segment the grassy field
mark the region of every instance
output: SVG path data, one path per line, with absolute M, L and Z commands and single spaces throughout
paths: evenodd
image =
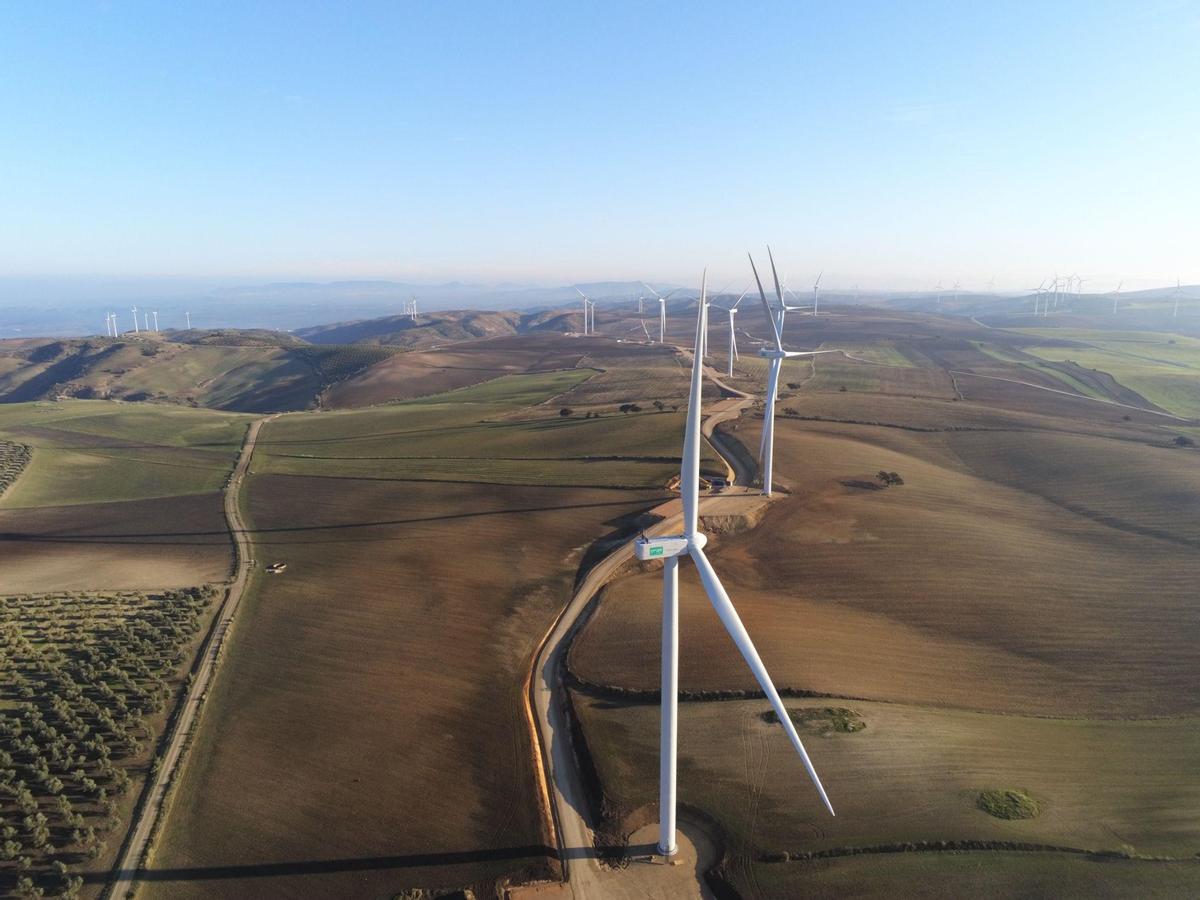
M 769 704 L 761 700 L 680 705 L 681 801 L 705 809 L 722 824 L 731 858 L 728 871 L 746 896 L 773 896 L 756 883 L 765 858 L 780 854 L 845 853 L 850 850 L 947 841 L 1031 843 L 1085 850 L 1192 860 L 1200 835 L 1200 822 L 1182 813 L 1200 801 L 1200 781 L 1195 775 L 1200 758 L 1196 718 L 1135 722 L 1103 722 L 1002 716 L 859 701 L 839 701 L 853 708 L 866 727 L 850 735 L 799 728 L 837 812 L 836 818 L 827 815 L 781 728 L 763 720 Z M 652 804 L 657 800 L 657 706 L 617 704 L 576 695 L 576 703 L 611 802 L 628 811 Z M 1017 788 L 1037 799 L 1041 814 L 1025 820 L 998 819 L 978 808 L 979 793 L 996 788 Z M 818 709 L 829 701 L 789 700 L 788 709 Z
M 732 851 L 726 875 L 744 896 L 957 896 L 980 889 L 988 896 L 1181 896 L 1200 889 L 1197 820 L 1200 709 L 1189 686 L 1199 678 L 1194 601 L 1200 538 L 1200 475 L 1195 451 L 1171 446 L 1181 429 L 1158 417 L 1009 384 L 963 401 L 830 391 L 813 380 L 789 401 L 801 414 L 891 424 L 895 427 L 781 419 L 776 442 L 777 477 L 792 492 L 774 503 L 753 531 L 715 537 L 709 553 L 778 685 L 830 698 L 788 700 L 793 708 L 851 707 L 867 726 L 853 735 L 802 729 L 839 816 L 828 819 L 779 728 L 762 722 L 763 700 L 689 701 L 681 706 L 681 799 L 717 819 Z M 571 671 L 589 683 L 652 695 L 657 688 L 661 575 L 649 569 L 611 585 L 570 652 Z M 611 811 L 641 822 L 656 798 L 657 706 L 602 690 L 575 696 Z M 754 692 L 756 685 L 703 597 L 691 566 L 681 571 L 681 687 L 686 691 Z M 1177 858 L 1173 862 L 993 850 L 844 854 L 936 841 L 1040 843 L 1108 853 Z M 981 791 L 1027 790 L 1042 809 L 1036 819 L 995 819 L 977 807 Z M 878 470 L 901 472 L 903 486 L 873 489 Z M 757 446 L 758 423 L 753 418 L 736 432 L 747 446 Z M 949 348 L 939 364 L 958 365 L 974 351 Z M 832 858 L 771 861 L 783 854 L 834 853 Z
M 1159 407 L 1177 415 L 1195 417 L 1200 416 L 1200 340 L 1176 335 L 1145 334 L 1140 341 L 1131 334 L 1116 338 L 1103 333 L 1097 334 L 1085 333 L 1076 336 L 1075 340 L 1086 341 L 1086 345 L 1064 346 L 1057 344 L 1031 347 L 1029 352 L 1045 359 L 1060 362 L 1070 361 L 1082 367 L 1105 372 Z
M 0 405 L 0 437 L 32 448 L 31 459 L 16 482 L 0 498 L 0 558 L 6 590 L 33 591 L 115 588 L 142 589 L 180 587 L 228 578 L 231 547 L 224 523 L 220 493 L 236 457 L 249 417 L 181 407 L 92 401 Z
M 1102 439 L 1038 434 L 932 433 L 784 420 L 777 431 L 776 460 L 794 494 L 773 504 L 755 531 L 718 538 L 712 553 L 715 563 L 779 682 L 799 690 L 1018 713 L 1121 716 L 1175 715 L 1200 711 L 1186 685 L 1200 677 L 1192 642 L 1200 638 L 1192 623 L 1200 487 L 1190 451 L 1161 449 Z M 659 576 L 649 571 L 614 585 L 572 650 L 572 667 L 587 680 L 639 687 L 656 686 Z M 680 684 L 694 690 L 750 688 L 754 685 L 685 565 L 681 574 L 684 646 Z M 905 485 L 884 490 L 862 489 L 880 469 L 902 473 Z M 1070 464 L 1081 473 L 1071 481 L 1057 477 Z M 1141 493 L 1158 501 L 1138 505 Z
M 78 896 L 85 890 L 83 872 L 110 866 L 120 845 L 122 821 L 127 821 L 169 709 L 183 689 L 182 671 L 191 658 L 216 590 L 205 587 L 153 593 L 84 593 L 0 597 L 0 658 L 5 660 L 0 709 L 0 892 L 8 896 Z M 87 894 L 97 893 L 94 880 Z
M 260 475 L 250 479 L 249 508 L 258 560 L 288 562 L 284 576 L 263 576 L 237 627 L 152 868 L 150 897 L 389 896 L 406 887 L 453 887 L 545 865 L 527 733 L 521 710 L 521 685 L 532 650 L 567 596 L 586 547 L 662 494 L 563 488 L 383 482 L 346 478 L 300 478 Z
M 575 406 L 575 396 L 598 375 L 588 368 L 534 374 L 508 375 L 451 392 L 369 409 L 280 419 L 260 441 L 253 468 L 261 474 L 362 477 L 386 480 L 469 481 L 516 484 L 579 485 L 649 488 L 665 484 L 677 470 L 684 412 L 657 411 L 648 402 L 641 412 L 625 414 L 610 407 L 588 419 Z M 717 457 L 708 449 L 705 461 L 715 467 Z M 562 417 L 560 409 L 570 406 L 573 415 Z
M 235 633 L 149 875 L 151 897 L 392 895 L 407 887 L 450 888 L 547 867 L 521 690 L 531 654 L 564 602 L 592 543 L 614 533 L 630 534 L 636 516 L 668 495 L 660 487 L 676 466 L 653 454 L 678 454 L 682 415 L 666 412 L 561 417 L 558 409 L 598 376 L 592 368 L 497 377 L 451 392 L 365 409 L 281 417 L 265 426 L 256 447 L 246 506 L 257 560 L 287 562 L 284 575 L 259 577 Z M 647 484 L 646 490 L 578 487 L 591 480 Z M 520 486 L 498 484 L 509 476 L 525 480 Z

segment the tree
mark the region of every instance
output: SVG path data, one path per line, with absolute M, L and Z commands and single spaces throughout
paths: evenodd
M 1175 446 L 1187 448 L 1196 447 L 1195 441 L 1192 438 L 1181 435 L 1174 438 L 1173 442 Z
M 559 410 L 559 415 L 562 417 L 569 417 L 573 414 L 573 410 L 569 408 L 564 407 Z
M 658 412 L 662 412 L 665 408 L 665 404 L 660 400 L 655 399 L 652 404 Z
M 627 414 L 634 410 L 636 405 L 632 403 L 624 403 L 619 406 L 619 411 L 624 414 Z
M 884 486 L 901 485 L 905 484 L 902 478 L 898 473 L 881 470 L 876 477 Z

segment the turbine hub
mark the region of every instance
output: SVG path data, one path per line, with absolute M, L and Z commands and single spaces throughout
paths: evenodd
M 703 549 L 708 542 L 707 537 L 704 533 L 698 532 L 688 537 L 688 549 Z

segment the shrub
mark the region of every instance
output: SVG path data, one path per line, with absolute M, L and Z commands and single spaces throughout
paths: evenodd
M 1036 817 L 1040 811 L 1039 804 L 1024 791 L 1011 789 L 995 789 L 981 792 L 976 800 L 978 808 L 996 818 L 1008 820 L 1029 819 Z

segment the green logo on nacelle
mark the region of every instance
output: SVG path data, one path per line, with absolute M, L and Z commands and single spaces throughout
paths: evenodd
M 664 548 L 659 546 L 649 548 L 649 556 L 656 557 L 663 556 Z

